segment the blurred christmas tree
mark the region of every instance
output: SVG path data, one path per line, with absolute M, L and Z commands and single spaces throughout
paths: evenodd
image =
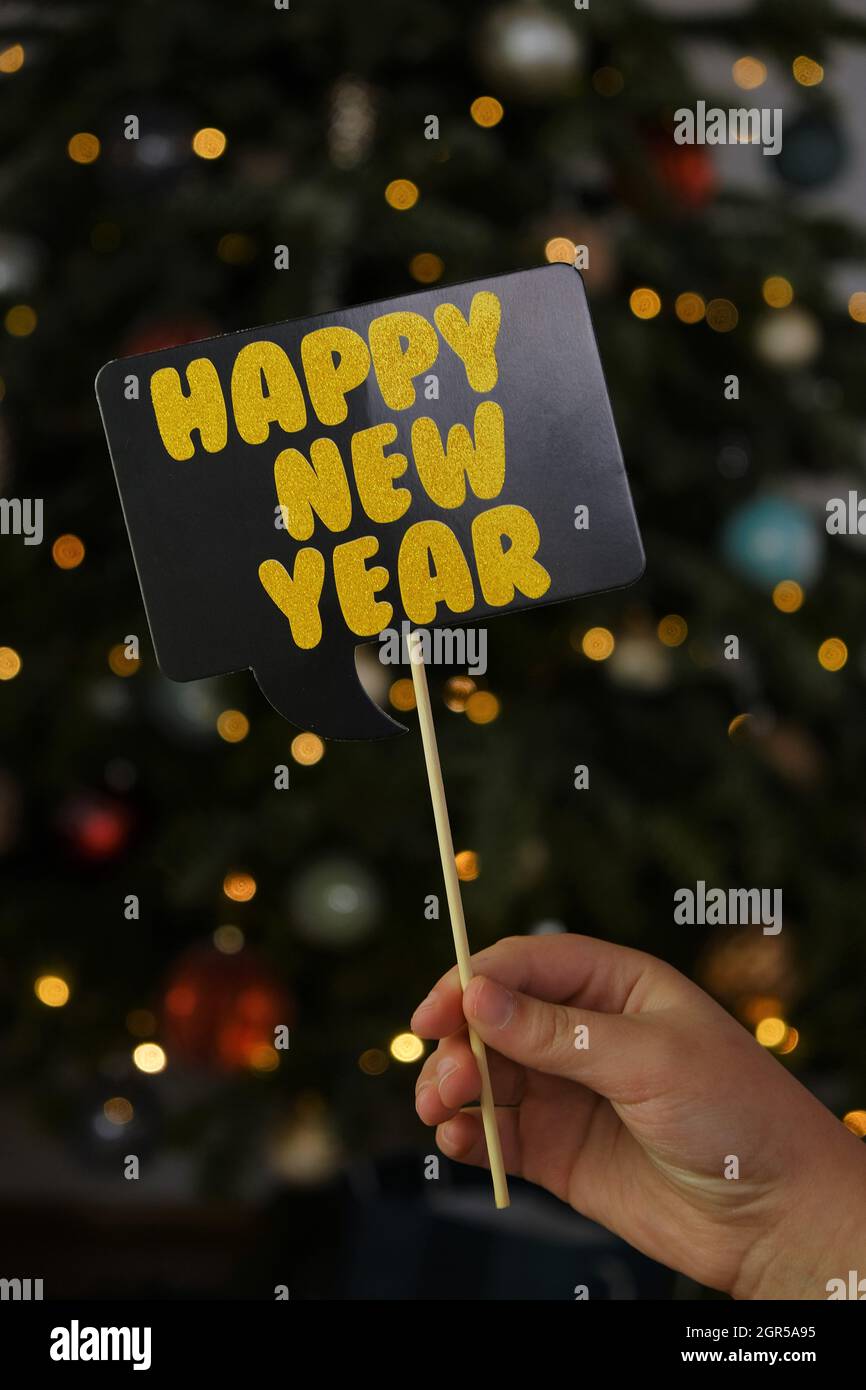
M 416 1049 L 393 1040 L 452 953 L 447 921 L 425 918 L 425 898 L 442 893 L 420 746 L 414 733 L 381 746 L 323 744 L 282 724 L 247 676 L 177 687 L 157 672 L 91 386 L 98 367 L 115 356 L 448 282 L 589 252 L 585 275 L 648 556 L 647 576 L 633 590 L 492 624 L 487 678 L 433 675 L 442 753 L 474 947 L 525 930 L 577 930 L 640 946 L 697 975 L 842 1112 L 866 1106 L 866 1061 L 850 1049 L 861 1028 L 865 897 L 862 543 L 825 536 L 824 503 L 864 480 L 863 297 L 837 297 L 835 267 L 864 261 L 864 233 L 810 205 L 807 191 L 831 183 L 846 155 L 846 136 L 831 95 L 830 42 L 866 39 L 866 23 L 818 0 L 666 7 L 612 0 L 579 11 L 567 0 L 505 0 L 467 10 L 432 0 L 235 5 L 228 0 L 12 7 L 0 19 L 0 125 L 4 162 L 0 278 L 5 316 L 0 486 L 5 497 L 45 498 L 45 544 L 2 536 L 0 847 L 6 884 L 0 909 L 4 1058 L 55 1131 L 108 1155 L 176 1145 L 194 1154 L 202 1178 L 230 1190 L 247 1157 L 295 1180 L 330 1170 L 341 1144 L 352 1154 L 419 1140 L 410 1100 Z M 710 149 L 673 143 L 674 110 L 699 100 L 760 104 L 768 65 L 783 74 L 786 145 L 750 193 L 727 188 Z M 786 925 L 780 937 L 674 925 L 671 893 L 694 882 L 783 887 Z M 719 93 L 696 82 L 684 39 L 729 50 Z M 368 660 L 367 679 L 387 702 L 385 671 Z M 274 1052 L 274 1024 L 291 1028 L 291 1049 Z M 590 768 L 589 790 L 574 790 L 577 764 Z M 289 248 L 290 270 L 274 269 L 276 246 Z M 290 790 L 273 785 L 279 764 L 290 767 Z M 390 703 L 412 705 L 399 681 Z

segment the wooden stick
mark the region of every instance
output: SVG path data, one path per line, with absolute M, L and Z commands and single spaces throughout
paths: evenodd
M 455 856 L 430 700 L 423 654 L 417 643 L 417 632 L 413 631 L 409 639 L 409 654 L 427 772 L 461 986 L 465 990 L 472 977 L 470 954 Z M 511 1205 L 502 1154 L 486 1052 L 483 1042 L 470 1026 L 469 1039 L 481 1076 L 481 1113 L 497 1209 Z

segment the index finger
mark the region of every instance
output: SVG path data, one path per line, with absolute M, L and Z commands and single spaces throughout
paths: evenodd
M 645 1001 L 651 985 L 675 971 L 643 952 L 586 936 L 568 933 L 535 937 L 508 937 L 471 957 L 473 972 L 483 974 L 510 988 L 553 1003 L 571 1001 L 574 1005 L 601 1012 L 637 1011 Z M 462 989 L 456 965 L 443 976 L 412 1016 L 411 1029 L 423 1038 L 443 1038 L 463 1027 Z

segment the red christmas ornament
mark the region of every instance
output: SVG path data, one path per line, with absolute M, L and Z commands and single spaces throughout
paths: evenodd
M 249 1068 L 266 1071 L 276 1065 L 275 1028 L 291 1024 L 291 1005 L 288 993 L 267 974 L 263 966 L 248 949 L 229 956 L 210 946 L 194 946 L 181 957 L 171 973 L 164 997 L 164 1028 L 168 1053 L 193 1065 L 226 1072 Z
M 128 335 L 121 346 L 121 355 L 134 355 L 158 350 L 200 340 L 214 336 L 220 331 L 213 321 L 202 316 L 188 315 L 171 319 L 150 321 L 141 325 Z
M 67 842 L 78 857 L 92 863 L 107 862 L 117 857 L 126 847 L 133 825 L 133 815 L 128 806 L 119 800 L 96 793 L 84 793 L 69 798 L 61 807 L 58 818 L 59 829 Z
M 711 157 L 705 146 L 689 145 L 679 145 L 674 142 L 672 134 L 655 137 L 651 143 L 651 157 L 659 180 L 666 190 L 673 195 L 681 207 L 693 211 L 700 209 L 712 200 L 717 190 L 717 177 Z

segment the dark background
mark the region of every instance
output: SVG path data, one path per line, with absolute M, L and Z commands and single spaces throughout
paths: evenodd
M 496 1216 L 485 1178 L 442 1161 L 438 1183 L 423 1176 L 433 1145 L 411 1105 L 417 1066 L 390 1053 L 418 1001 L 453 958 L 448 921 L 425 919 L 425 898 L 442 890 L 416 721 L 392 672 L 363 658 L 368 688 L 412 730 L 386 744 L 318 744 L 280 721 L 246 675 L 182 687 L 156 670 L 93 392 L 93 376 L 108 358 L 545 262 L 588 245 L 587 287 L 649 563 L 635 588 L 490 624 L 488 672 L 474 691 L 454 672 L 431 673 L 456 846 L 462 851 L 470 938 L 476 948 L 512 932 L 578 930 L 650 950 L 702 981 L 858 1134 L 866 1131 L 864 1044 L 863 540 L 826 535 L 825 501 L 862 486 L 864 463 L 864 257 L 861 110 L 866 15 L 862 3 L 629 0 L 451 5 L 424 0 L 274 5 L 190 0 L 183 4 L 8 5 L 0 14 L 0 313 L 0 493 L 46 499 L 44 544 L 0 536 L 0 1032 L 0 1276 L 44 1278 L 46 1296 L 269 1297 L 280 1283 L 296 1298 L 570 1298 L 580 1282 L 597 1298 L 671 1297 L 694 1291 L 544 1195 L 516 1184 L 514 1208 Z M 673 924 L 672 893 L 696 883 L 783 888 L 786 924 L 780 936 Z M 697 102 L 783 107 L 783 153 L 674 145 L 673 111 Z M 158 1075 L 137 1068 L 132 1049 L 155 1041 L 168 1058 Z M 196 155 L 192 137 L 213 126 L 227 139 L 218 159 Z M 746 56 L 766 65 L 760 86 L 738 87 L 732 65 Z M 384 195 L 394 179 L 414 182 L 418 202 L 400 211 Z M 505 115 L 490 127 L 469 114 L 478 96 L 495 96 Z M 657 293 L 661 311 L 642 319 L 636 289 Z M 684 323 L 683 293 L 700 296 L 698 322 Z M 287 1053 L 269 1046 L 278 1022 L 292 1029 Z M 576 764 L 590 766 L 590 790 L 573 790 Z M 274 767 L 290 768 L 290 790 L 274 790 Z M 291 270 L 274 269 L 276 245 L 290 248 Z M 139 141 L 123 138 L 127 115 L 139 116 Z M 140 1158 L 138 1181 L 122 1176 L 128 1154 Z M 739 375 L 739 400 L 723 397 L 728 374 Z M 123 655 L 127 636 L 140 638 L 140 661 Z M 739 660 L 724 659 L 729 634 L 740 637 Z

